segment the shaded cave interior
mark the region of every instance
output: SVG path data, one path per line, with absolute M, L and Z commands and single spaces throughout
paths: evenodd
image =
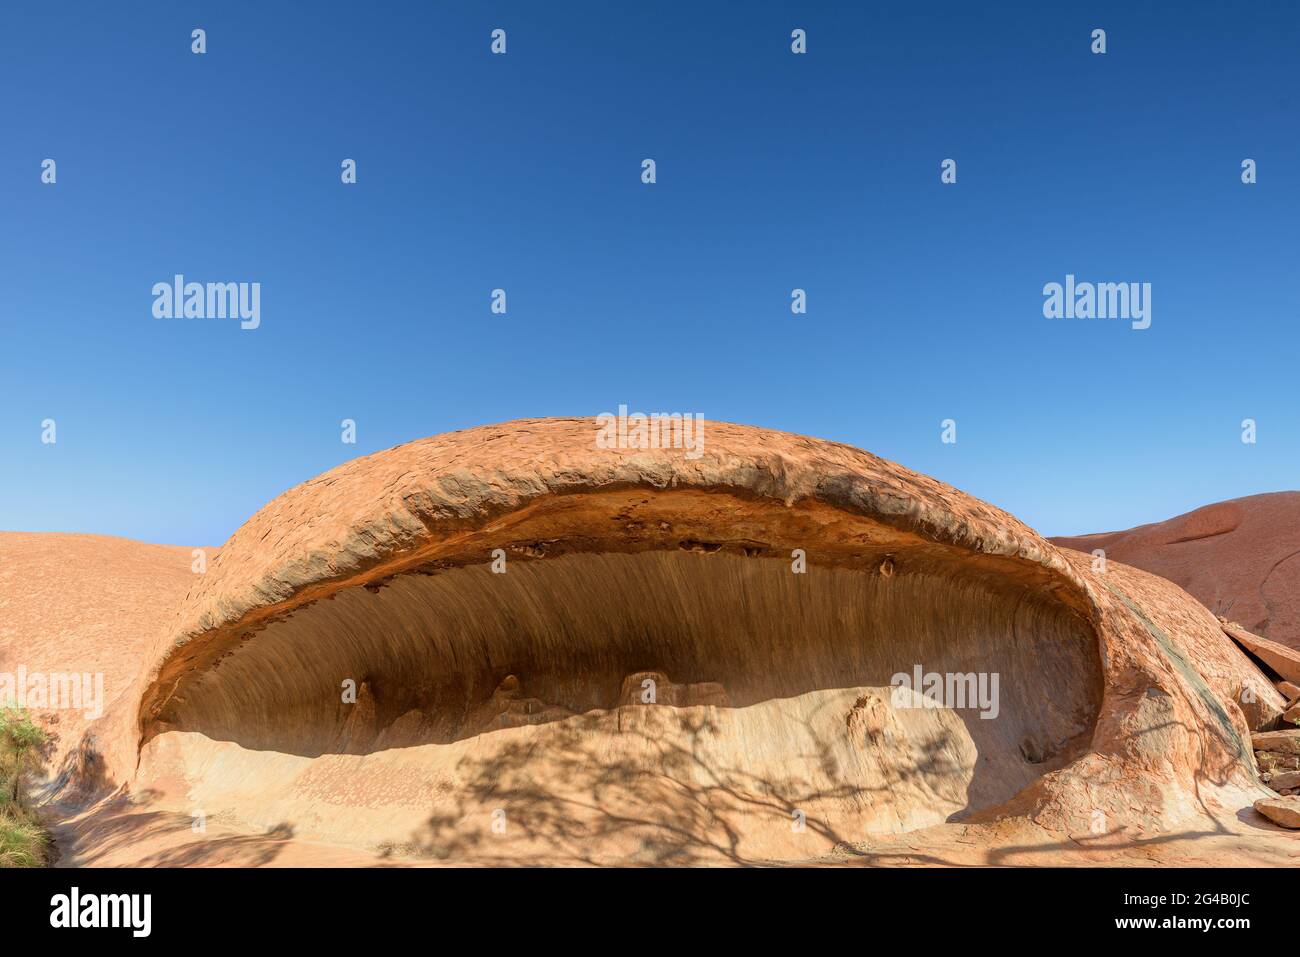
M 142 720 L 146 738 L 168 730 L 197 731 L 217 741 L 311 757 L 440 744 L 632 707 L 744 709 L 834 689 L 887 689 L 896 673 L 997 674 L 997 717 L 986 721 L 973 705 L 960 714 L 977 749 L 1026 768 L 1023 783 L 1085 749 L 1102 697 L 1097 638 L 1082 612 L 1062 596 L 1062 583 L 1040 567 L 928 543 L 858 517 L 793 512 L 803 528 L 784 528 L 779 547 L 770 541 L 774 518 L 746 501 L 696 493 L 627 494 L 570 500 L 483 528 L 467 545 L 478 559 L 413 561 L 391 574 L 339 587 L 263 624 L 174 655 Z M 807 571 L 795 573 L 791 551 L 819 537 L 835 547 L 808 547 Z M 504 538 L 508 558 L 504 573 L 493 572 L 490 548 Z M 746 515 L 730 524 L 730 537 L 718 535 L 719 514 Z M 601 533 L 554 533 L 574 520 Z

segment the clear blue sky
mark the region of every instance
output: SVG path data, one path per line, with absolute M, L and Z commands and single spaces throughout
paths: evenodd
M 4 5 L 0 32 L 0 529 L 95 532 L 177 544 L 218 544 L 274 495 L 352 457 L 446 430 L 528 416 L 593 415 L 609 409 L 690 412 L 854 443 L 1009 509 L 1047 535 L 1107 530 L 1165 518 L 1215 500 L 1298 486 L 1300 294 L 1300 5 L 1155 3 L 376 3 L 171 2 Z M 261 282 L 262 328 L 245 332 L 229 321 L 153 319 L 151 286 L 180 272 L 192 280 Z M 1042 317 L 1042 286 L 1069 273 L 1088 280 L 1152 282 L 1153 326 Z M 490 55 L 489 32 L 507 29 L 508 54 Z M 808 315 L 790 314 L 793 287 L 808 290 Z M 491 315 L 489 292 L 507 289 L 508 315 Z M 792 28 L 808 30 L 808 54 L 790 53 Z M 940 184 L 942 159 L 958 160 L 958 184 Z M 343 158 L 358 160 L 358 184 L 339 182 Z M 1107 29 L 1107 54 L 1089 52 L 1092 28 Z M 357 420 L 357 445 L 340 443 L 341 419 Z M 1244 417 L 1258 420 L 1258 444 L 1239 441 Z M 1241 184 L 1240 162 L 1257 160 L 1259 183 Z M 207 54 L 189 52 L 193 28 L 207 29 Z M 942 419 L 958 421 L 957 444 L 940 443 Z M 40 183 L 42 159 L 57 160 L 57 184 Z M 657 184 L 640 183 L 643 158 L 657 160 Z M 57 420 L 57 445 L 40 443 L 44 418 Z

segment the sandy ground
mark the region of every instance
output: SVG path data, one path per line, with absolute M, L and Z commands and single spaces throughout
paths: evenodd
M 1248 808 L 1215 829 L 1131 837 L 1112 835 L 1070 837 L 1053 834 L 1020 820 L 983 825 L 946 825 L 909 833 L 896 839 L 845 845 L 831 855 L 780 863 L 816 866 L 936 866 L 981 867 L 1055 866 L 1300 867 L 1300 832 L 1284 832 Z M 298 839 L 284 831 L 258 832 L 210 821 L 204 833 L 193 832 L 191 816 L 118 801 L 62 816 L 59 808 L 47 808 L 47 816 L 58 819 L 52 828 L 58 854 L 56 867 L 125 867 L 188 866 L 249 867 L 410 867 L 443 866 L 443 861 L 392 856 L 335 845 Z

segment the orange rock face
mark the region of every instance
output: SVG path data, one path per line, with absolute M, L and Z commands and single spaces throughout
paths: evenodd
M 104 752 L 112 752 L 119 767 L 131 766 L 136 748 L 128 727 L 138 705 L 138 684 L 143 664 L 195 580 L 193 549 L 155 545 L 98 535 L 0 533 L 0 676 L 26 676 L 29 687 L 11 697 L 27 705 L 52 738 L 44 762 L 55 780 L 96 789 L 105 786 Z M 50 688 L 49 675 L 79 676 L 80 706 L 53 707 L 24 700 L 30 690 Z M 10 695 L 0 679 L 0 704 Z
M 1248 630 L 1300 651 L 1300 492 L 1281 492 L 1247 497 L 1210 505 L 1169 520 L 1124 531 L 1052 539 L 1054 543 L 1089 553 L 1103 548 L 1108 558 L 1151 571 L 1180 585 L 1216 614 L 1241 623 Z
M 848 446 L 747 427 L 707 422 L 703 455 L 688 459 L 680 449 L 598 448 L 592 419 L 526 420 L 433 437 L 350 462 L 284 494 L 253 516 L 197 576 L 179 561 L 123 655 L 115 707 L 84 730 L 81 750 L 100 771 L 95 788 L 55 779 L 71 861 L 230 862 L 231 855 L 320 861 L 302 847 L 333 847 L 409 861 L 676 864 L 910 859 L 898 842 L 937 861 L 1025 863 L 1073 860 L 1239 863 L 1295 853 L 1291 835 L 1238 817 L 1263 796 L 1242 702 L 1286 703 L 1201 604 L 1157 576 L 1053 546 L 1011 516 L 924 476 Z M 149 828 L 144 815 L 177 836 L 102 845 L 96 836 Z M 9 649 L 38 662 L 53 644 L 16 634 Z M 126 578 L 145 567 L 134 555 L 121 561 Z M 188 821 L 198 816 L 211 836 L 197 838 Z

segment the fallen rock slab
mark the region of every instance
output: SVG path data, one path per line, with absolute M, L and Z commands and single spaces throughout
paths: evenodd
M 1300 788 L 1300 771 L 1281 771 L 1272 774 L 1267 783 L 1274 790 L 1279 792 L 1285 789 L 1291 789 Z
M 1300 729 L 1281 730 L 1255 733 L 1252 737 L 1253 748 L 1257 751 L 1272 752 L 1290 755 L 1300 755 Z
M 1246 651 L 1262 661 L 1289 682 L 1300 683 L 1300 652 L 1281 644 L 1254 634 L 1242 628 L 1234 622 L 1226 622 L 1221 625 L 1224 632 Z
M 1300 798 L 1292 797 L 1265 798 L 1257 800 L 1254 804 L 1256 810 L 1271 821 L 1283 827 L 1294 829 L 1300 829 Z

